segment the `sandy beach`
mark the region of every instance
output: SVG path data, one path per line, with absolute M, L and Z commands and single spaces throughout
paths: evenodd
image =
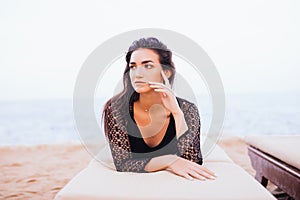
M 92 157 L 87 152 L 80 144 L 73 144 L 68 144 L 45 145 L 29 146 L 10 146 L 0 147 L 0 199 L 53 199 L 56 194 L 60 190 L 82 169 L 87 166 Z M 238 164 L 250 174 L 254 176 L 255 172 L 251 165 L 251 163 L 247 153 L 247 146 L 241 138 L 236 136 L 231 136 L 229 137 L 225 137 L 219 140 L 219 144 L 234 162 Z
M 71 178 L 75 176 L 80 170 L 86 167 L 91 158 L 91 157 L 81 145 L 75 144 L 60 144 L 58 145 L 49 145 L 27 146 L 20 146 L 0 147 L 0 199 L 53 199 L 57 192 L 63 188 Z

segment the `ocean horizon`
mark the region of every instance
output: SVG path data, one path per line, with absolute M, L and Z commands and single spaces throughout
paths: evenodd
M 73 113 L 72 99 L 59 99 L 55 100 L 13 100 L 11 101 L 5 100 L 0 101 L 0 145 L 35 145 L 39 144 L 76 143 L 80 143 L 81 139 L 77 131 Z M 248 134 L 287 135 L 291 135 L 300 134 L 300 93 L 260 93 L 258 94 L 234 94 L 226 95 L 226 112 L 222 130 L 222 134 L 230 134 L 244 136 Z M 198 107 L 201 119 L 201 132 L 206 133 L 209 128 L 211 118 L 213 113 L 209 98 L 205 97 L 197 96 Z M 95 114 L 101 123 L 101 112 L 104 99 L 101 104 L 98 100 L 95 103 Z

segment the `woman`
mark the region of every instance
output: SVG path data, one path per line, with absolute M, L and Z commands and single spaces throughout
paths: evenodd
M 124 87 L 123 91 L 108 100 L 103 110 L 105 134 L 108 139 L 115 166 L 118 171 L 145 172 L 153 172 L 161 170 L 167 170 L 175 174 L 191 180 L 197 179 L 201 180 L 212 179 L 216 178 L 215 174 L 206 168 L 202 166 L 202 157 L 200 149 L 200 119 L 197 107 L 191 102 L 175 96 L 171 88 L 174 80 L 175 72 L 175 68 L 172 59 L 172 53 L 165 45 L 155 38 L 142 38 L 133 42 L 128 51 L 126 58 L 127 64 L 123 76 L 123 83 Z

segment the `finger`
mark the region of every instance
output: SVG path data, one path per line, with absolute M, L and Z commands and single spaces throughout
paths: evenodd
M 151 85 L 159 85 L 163 87 L 167 87 L 162 83 L 158 82 L 154 82 L 151 81 L 147 82 Z
M 189 180 L 193 181 L 195 179 L 187 173 L 185 173 L 182 175 L 181 176 Z
M 205 171 L 202 171 L 204 170 L 197 168 L 199 169 L 194 169 L 195 171 L 196 172 L 202 176 L 208 179 L 209 179 L 213 180 L 217 178 L 211 174 L 210 174 Z
M 217 177 L 216 173 L 215 173 L 211 171 L 205 167 L 193 162 L 193 166 L 201 170 L 206 172 L 207 173 L 212 176 Z
M 148 87 L 160 89 L 165 89 L 169 91 L 170 93 L 174 94 L 172 89 L 166 86 L 167 85 L 163 85 L 160 83 L 158 84 L 150 84 L 150 86 Z M 150 82 L 148 83 L 153 83 L 151 82 Z
M 171 92 L 173 92 L 173 90 L 164 85 L 151 85 L 148 87 L 162 89 L 166 89 L 170 91 Z
M 201 166 L 201 169 L 207 173 L 212 176 L 217 177 L 217 175 L 216 174 L 205 167 L 203 166 Z M 198 166 L 199 166 L 199 165 L 198 164 Z
M 155 88 L 166 88 L 166 86 L 159 85 L 155 85 L 153 84 L 148 87 Z
M 192 177 L 197 179 L 200 180 L 204 181 L 207 179 L 196 172 L 192 170 L 188 173 L 192 176 Z
M 166 95 L 167 91 L 164 89 L 154 89 L 154 91 L 159 92 L 161 92 L 166 98 L 167 94 Z
M 154 91 L 161 92 L 168 92 L 168 90 L 164 89 L 156 89 L 158 88 L 154 89 Z
M 172 172 L 179 176 L 185 178 L 189 180 L 194 180 L 194 178 L 192 177 L 187 173 L 183 171 L 174 171 Z
M 168 79 L 163 70 L 162 69 L 161 73 L 166 85 L 169 86 L 170 84 Z
M 202 171 L 202 172 L 199 173 L 198 171 L 198 173 L 202 176 L 206 178 L 211 180 L 215 180 L 216 178 L 216 177 L 211 175 L 207 173 Z
M 148 83 L 151 85 L 159 85 L 159 86 L 171 89 L 171 87 L 172 86 L 168 85 L 158 82 L 153 82 L 149 81 Z
M 173 91 L 171 91 L 167 89 L 154 89 L 154 91 L 163 93 L 164 96 L 170 95 L 174 95 Z

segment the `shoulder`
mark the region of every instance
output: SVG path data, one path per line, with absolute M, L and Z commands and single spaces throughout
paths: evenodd
M 107 123 L 109 119 L 111 123 L 111 120 L 113 120 L 112 122 L 121 126 L 121 124 L 124 124 L 129 115 L 128 110 L 125 106 L 128 106 L 128 103 L 127 103 L 121 99 L 112 98 L 108 100 L 104 106 L 103 111 L 104 119 Z M 105 119 L 106 118 L 108 119 Z
M 107 100 L 109 101 L 106 101 L 105 105 L 104 103 L 103 111 L 106 115 L 107 114 L 111 112 L 111 99 Z
M 119 110 L 116 105 L 112 99 L 109 99 L 104 105 L 103 109 L 103 113 L 104 117 L 110 117 L 118 115 L 118 112 Z
M 176 96 L 177 102 L 178 100 L 179 105 L 181 108 L 185 107 L 189 107 L 194 106 L 192 107 L 197 107 L 195 104 L 190 101 L 186 100 L 187 99 L 181 98 Z
M 198 115 L 199 115 L 199 112 L 197 107 L 196 104 L 183 98 L 177 97 L 176 98 L 180 107 L 184 114 L 185 115 L 195 113 Z
M 110 112 L 115 112 L 119 110 L 120 110 L 121 105 L 120 104 L 121 100 L 117 98 L 112 97 L 111 99 L 110 97 L 109 101 L 108 99 L 104 105 L 103 111 L 104 109 L 104 111 L 109 113 Z

